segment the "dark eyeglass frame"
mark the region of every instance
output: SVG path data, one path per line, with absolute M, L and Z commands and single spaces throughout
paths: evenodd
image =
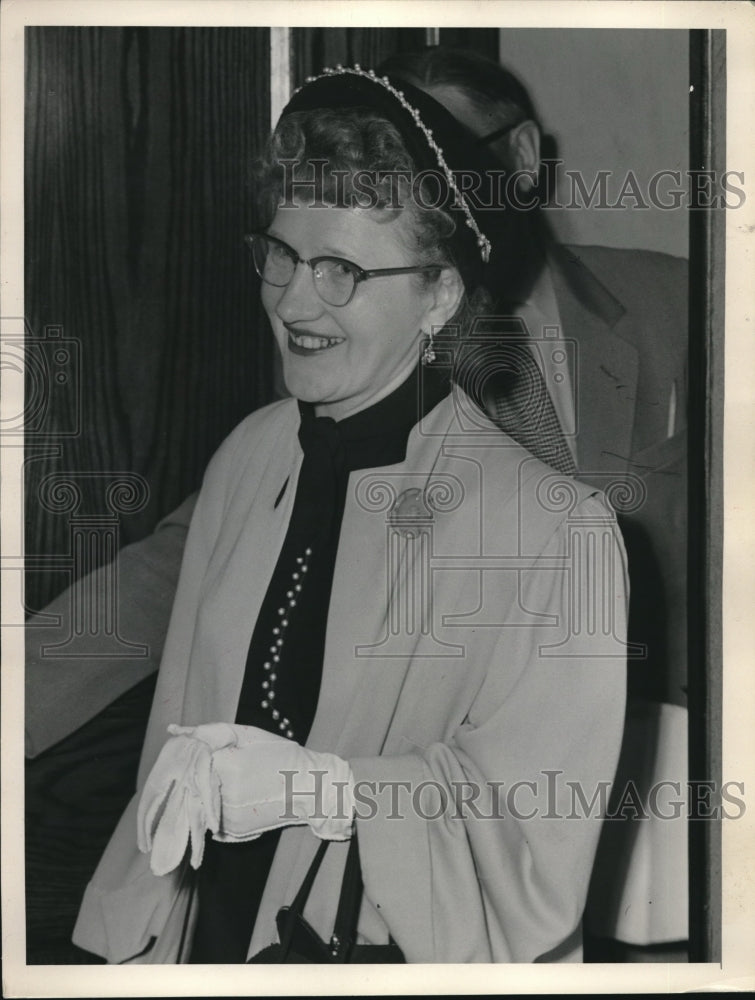
M 354 282 L 351 293 L 344 303 L 333 303 L 324 299 L 316 281 L 312 281 L 317 293 L 326 304 L 339 308 L 348 305 L 351 301 L 360 283 L 375 277 L 379 277 L 413 273 L 428 273 L 442 270 L 442 265 L 407 266 L 391 268 L 365 269 L 347 259 L 330 255 L 321 255 L 308 259 L 303 258 L 285 242 L 262 231 L 257 231 L 244 235 L 244 242 L 252 252 L 256 272 L 264 282 L 275 287 L 287 287 L 293 277 L 293 273 L 287 282 L 279 284 L 269 281 L 261 272 L 254 251 L 256 239 L 281 246 L 291 259 L 295 269 L 300 263 L 309 266 L 313 273 L 318 265 L 326 261 L 344 266 L 352 273 Z
M 508 133 L 512 131 L 528 119 L 522 119 L 518 121 L 500 128 L 484 136 L 477 138 L 475 142 L 476 147 L 489 144 L 501 138 Z

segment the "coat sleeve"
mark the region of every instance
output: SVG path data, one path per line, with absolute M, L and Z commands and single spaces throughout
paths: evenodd
M 623 543 L 615 526 L 599 563 L 602 582 L 593 573 L 578 573 L 581 583 L 575 587 L 575 551 L 589 545 L 588 528 L 567 531 L 562 524 L 530 569 L 522 573 L 520 599 L 524 607 L 556 617 L 567 626 L 569 645 L 553 656 L 553 628 L 503 628 L 481 685 L 465 717 L 449 740 L 430 744 L 406 755 L 351 759 L 357 794 L 357 823 L 365 891 L 410 962 L 521 962 L 557 960 L 581 945 L 580 926 L 593 859 L 620 748 L 625 700 L 626 571 Z M 581 513 L 606 518 L 603 503 L 590 497 L 581 504 Z M 556 558 L 565 560 L 568 571 L 548 569 Z
M 26 757 L 33 758 L 48 749 L 86 723 L 121 695 L 158 669 L 171 613 L 188 527 L 197 496 L 193 493 L 173 512 L 161 521 L 150 535 L 121 549 L 117 554 L 118 603 L 116 607 L 117 635 L 126 641 L 136 641 L 146 647 L 142 656 L 120 658 L 112 654 L 110 636 L 90 638 L 87 657 L 67 658 L 56 656 L 56 646 L 65 644 L 72 634 L 77 590 L 94 594 L 99 607 L 105 607 L 112 592 L 112 566 L 101 567 L 91 573 L 85 582 L 70 586 L 26 623 L 25 704 L 25 737 Z
M 164 933 L 168 922 L 182 924 L 181 898 L 188 905 L 189 896 L 181 868 L 165 877 L 154 876 L 149 867 L 149 856 L 139 853 L 136 840 L 136 807 L 139 796 L 135 796 L 122 817 L 85 892 L 73 934 L 75 944 L 114 963 L 126 962 L 150 947 L 150 941 Z M 166 725 L 180 720 L 197 608 L 205 569 L 224 516 L 227 492 L 240 442 L 246 441 L 243 423 L 223 443 L 209 464 L 189 528 L 177 590 L 140 763 L 137 787 L 141 788 L 167 736 Z
M 224 521 L 228 501 L 239 466 L 239 454 L 242 450 L 246 456 L 253 451 L 255 414 L 237 427 L 218 449 L 207 468 L 187 538 L 175 600 L 171 615 L 138 774 L 137 787 L 141 788 L 168 736 L 166 729 L 168 724 L 180 721 L 192 650 L 198 610 L 207 566 Z

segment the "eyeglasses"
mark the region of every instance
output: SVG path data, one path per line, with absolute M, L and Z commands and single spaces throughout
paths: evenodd
M 475 142 L 475 146 L 480 146 L 487 145 L 501 138 L 522 123 L 523 119 L 502 127 L 484 136 L 477 138 Z
M 359 283 L 375 277 L 414 273 L 427 273 L 441 270 L 441 265 L 433 265 L 375 269 L 366 270 L 343 258 L 328 256 L 319 256 L 306 260 L 283 241 L 264 233 L 258 232 L 244 236 L 244 241 L 251 251 L 256 272 L 264 282 L 276 287 L 286 287 L 292 280 L 297 264 L 305 264 L 312 269 L 314 287 L 321 299 L 327 304 L 338 307 L 347 305 L 351 300 Z

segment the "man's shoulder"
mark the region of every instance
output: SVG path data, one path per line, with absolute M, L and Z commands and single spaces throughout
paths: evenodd
M 582 244 L 560 243 L 561 248 L 577 257 L 581 257 L 588 263 L 596 263 L 604 262 L 609 266 L 623 265 L 628 263 L 652 267 L 674 267 L 678 265 L 686 265 L 686 258 L 659 251 L 641 248 L 617 247 L 600 244 Z
M 686 259 L 655 251 L 617 248 L 597 245 L 575 246 L 561 245 L 556 260 L 568 282 L 573 280 L 576 286 L 599 288 L 604 299 L 606 291 L 630 321 L 623 329 L 624 335 L 630 337 L 642 353 L 662 351 L 670 359 L 682 357 L 687 349 L 688 283 L 688 263 Z
M 585 267 L 621 301 L 629 295 L 632 299 L 636 297 L 646 300 L 648 290 L 662 289 L 671 294 L 683 295 L 686 301 L 688 263 L 686 259 L 658 251 L 628 248 L 619 248 L 600 245 L 570 245 L 562 244 L 561 249 L 568 259 Z

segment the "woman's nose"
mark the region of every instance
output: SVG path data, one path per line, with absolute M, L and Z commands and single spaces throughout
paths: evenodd
M 276 305 L 276 312 L 280 319 L 289 323 L 316 318 L 324 311 L 324 304 L 315 290 L 312 272 L 310 266 L 300 261 L 295 268 L 290 282 L 282 290 L 282 294 Z

